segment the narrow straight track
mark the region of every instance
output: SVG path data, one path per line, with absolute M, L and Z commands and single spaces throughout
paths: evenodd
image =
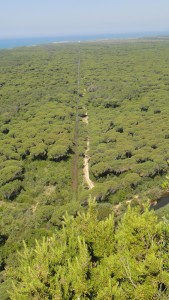
M 79 104 L 80 98 L 79 100 L 80 82 L 80 49 L 78 52 L 77 75 L 77 91 L 76 108 L 76 114 L 75 125 L 74 142 L 74 150 L 73 165 L 72 180 L 73 198 L 74 200 L 78 201 L 78 162 L 79 158 L 78 147 L 78 143 L 79 125 L 79 114 L 78 110 L 79 108 Z

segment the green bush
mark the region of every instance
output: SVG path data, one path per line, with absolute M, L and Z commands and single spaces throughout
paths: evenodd
M 0 196 L 5 199 L 10 200 L 12 200 L 18 196 L 22 189 L 22 181 L 18 180 L 14 180 L 14 181 L 7 183 L 3 186 L 0 189 Z
M 52 237 L 36 243 L 35 247 L 30 249 L 24 244 L 24 251 L 20 256 L 20 266 L 16 269 L 8 269 L 7 274 L 13 279 L 13 285 L 9 292 L 10 300 L 21 299 L 111 299 L 138 299 L 142 300 L 161 299 L 167 299 L 169 295 L 169 264 L 167 259 L 168 251 L 167 242 L 169 235 L 168 225 L 164 222 L 159 223 L 155 214 L 146 210 L 141 214 L 138 209 L 128 209 L 120 222 L 115 226 L 114 219 L 112 215 L 100 222 L 95 211 L 95 204 L 91 202 L 89 209 L 86 214 L 80 214 L 75 218 L 65 215 L 63 228 Z

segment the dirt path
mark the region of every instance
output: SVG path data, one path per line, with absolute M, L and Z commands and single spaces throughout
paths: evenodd
M 85 117 L 83 117 L 82 121 L 88 125 L 88 114 L 86 113 Z
M 79 125 L 79 117 L 78 112 L 79 102 L 79 98 L 80 80 L 80 51 L 79 53 L 79 57 L 77 67 L 77 90 L 76 107 L 76 115 L 75 124 L 74 141 L 74 155 L 73 160 L 72 177 L 72 181 L 73 197 L 77 202 L 78 200 L 78 161 L 79 157 L 78 150 L 78 143 Z
M 90 157 L 88 156 L 88 152 L 90 149 L 90 143 L 88 138 L 87 140 L 87 148 L 85 152 L 84 163 L 84 170 L 83 168 L 84 174 L 84 178 L 87 184 L 89 189 L 92 189 L 94 187 L 94 183 L 91 180 L 89 174 L 89 163 Z
M 85 152 L 84 161 L 84 166 L 83 170 L 85 182 L 86 182 L 89 189 L 92 189 L 94 187 L 94 183 L 91 181 L 89 173 L 89 164 L 90 158 L 88 154 L 88 153 L 90 149 L 90 142 L 88 137 L 87 140 L 87 147 Z M 86 123 L 87 126 L 88 124 L 88 115 L 86 111 L 86 116 L 82 119 L 84 123 Z
M 72 181 L 73 197 L 77 202 L 78 200 L 78 163 L 79 157 L 78 148 L 78 144 L 79 136 L 78 138 L 79 132 L 79 111 L 78 113 L 80 98 L 79 99 L 80 83 L 80 50 L 79 48 L 79 53 L 78 55 L 79 57 L 77 65 L 77 90 L 76 109 L 76 117 L 75 124 L 74 143 L 74 155 L 73 160 L 72 177 Z M 85 152 L 84 161 L 83 174 L 84 172 L 84 179 L 88 187 L 88 189 L 92 189 L 94 187 L 94 183 L 90 180 L 89 169 L 89 162 L 90 158 L 88 154 L 88 153 L 90 149 L 90 142 L 88 137 L 87 140 L 87 147 Z M 82 120 L 88 127 L 88 115 L 87 111 L 85 115 L 82 119 Z

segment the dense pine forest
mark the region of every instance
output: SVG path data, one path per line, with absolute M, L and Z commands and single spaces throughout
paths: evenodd
M 0 51 L 0 223 L 0 300 L 51 299 L 95 299 L 99 300 L 106 299 L 126 300 L 133 299 L 169 299 L 169 265 L 168 260 L 169 242 L 169 205 L 154 211 L 156 202 L 168 193 L 169 185 L 169 41 L 168 37 L 148 39 L 52 44 L 33 47 L 24 47 Z

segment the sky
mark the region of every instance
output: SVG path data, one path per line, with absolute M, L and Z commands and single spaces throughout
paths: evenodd
M 0 38 L 30 37 L 51 36 L 85 35 L 94 34 L 115 34 L 124 33 L 147 32 L 169 32 L 169 0 L 0 0 Z

